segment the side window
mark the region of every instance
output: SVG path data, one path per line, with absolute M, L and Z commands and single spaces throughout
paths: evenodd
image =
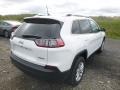
M 92 28 L 92 32 L 98 32 L 99 31 L 99 27 L 94 21 L 90 20 L 91 28 Z
M 81 20 L 79 21 L 81 33 L 90 33 L 91 32 L 91 28 L 90 24 L 88 20 Z
M 5 22 L 1 22 L 1 25 L 4 26 L 5 24 Z
M 79 21 L 77 20 L 75 21 L 73 21 L 72 28 L 72 33 L 75 34 L 80 34 Z
M 5 22 L 3 22 L 2 25 L 7 26 L 9 26 L 9 24 Z

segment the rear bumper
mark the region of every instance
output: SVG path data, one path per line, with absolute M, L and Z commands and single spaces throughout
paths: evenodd
M 31 73 L 29 74 L 34 75 L 38 77 L 54 79 L 66 79 L 68 76 L 70 72 L 70 71 L 61 72 L 57 69 L 52 70 L 48 69 L 45 68 L 45 67 L 31 63 L 22 59 L 18 57 L 12 53 L 11 52 L 11 56 L 10 57 L 13 64 L 18 68 L 23 71 L 27 73 Z

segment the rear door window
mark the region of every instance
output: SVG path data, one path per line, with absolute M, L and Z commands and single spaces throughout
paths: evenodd
M 60 32 L 63 22 L 58 21 L 49 19 L 27 19 L 29 20 L 25 20 L 25 22 L 16 30 L 15 35 L 17 37 L 21 37 L 22 39 L 24 35 L 26 35 L 33 36 L 31 35 L 35 36 L 38 36 L 44 39 L 51 39 L 60 38 Z
M 81 33 L 84 33 L 82 34 L 87 33 L 91 33 L 91 27 L 89 22 L 86 18 L 86 20 L 81 20 L 79 21 Z

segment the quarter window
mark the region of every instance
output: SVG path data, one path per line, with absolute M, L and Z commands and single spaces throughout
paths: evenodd
M 72 33 L 75 34 L 80 34 L 79 21 L 77 20 L 75 21 L 73 21 L 72 28 Z

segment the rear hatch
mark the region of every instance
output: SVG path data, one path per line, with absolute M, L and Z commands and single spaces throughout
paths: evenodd
M 13 36 L 12 35 L 10 42 L 11 40 L 11 49 L 12 53 L 21 58 L 27 61 L 44 66 L 47 64 L 47 59 L 48 61 L 47 57 L 48 51 L 47 47 L 37 45 L 37 43 L 35 41 L 40 39 L 42 42 L 42 43 L 46 41 L 46 39 L 53 39 L 60 38 L 60 32 L 62 24 L 62 22 L 57 21 L 57 20 L 41 18 L 28 18 L 26 19 L 25 19 L 23 24 L 16 30 Z

